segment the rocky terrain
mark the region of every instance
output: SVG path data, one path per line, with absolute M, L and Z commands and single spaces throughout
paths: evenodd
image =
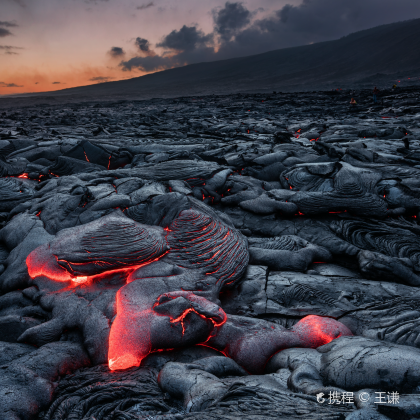
M 381 92 L 378 103 L 374 105 L 370 90 L 216 95 L 162 99 L 90 102 L 2 108 L 0 119 L 0 418 L 18 420 L 101 419 L 105 420 L 258 419 L 368 420 L 420 418 L 420 128 L 420 88 L 409 87 Z M 356 107 L 349 104 L 351 96 L 357 100 Z

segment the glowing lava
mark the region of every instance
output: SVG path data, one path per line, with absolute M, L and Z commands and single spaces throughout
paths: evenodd
M 141 270 L 136 274 L 136 270 L 160 259 L 168 253 L 180 268 L 201 271 L 203 277 L 210 278 L 217 287 L 238 281 L 242 276 L 248 264 L 249 255 L 244 240 L 237 231 L 229 228 L 218 220 L 195 210 L 183 210 L 167 229 L 144 226 L 131 220 L 110 215 L 71 231 L 62 231 L 49 243 L 40 246 L 30 253 L 26 260 L 29 275 L 33 278 L 43 276 L 58 282 L 70 282 L 69 287 L 89 287 L 111 273 L 118 272 L 124 273 L 127 282 L 116 293 L 116 316 L 111 326 L 109 337 L 108 363 L 110 370 L 118 370 L 140 365 L 141 361 L 152 352 L 160 351 L 205 343 L 238 361 L 242 358 L 236 352 L 244 353 L 244 367 L 251 371 L 250 367 L 259 357 L 261 367 L 278 348 L 301 347 L 315 348 L 343 335 L 351 335 L 350 331 L 342 324 L 330 318 L 306 316 L 291 329 L 258 327 L 250 334 L 249 327 L 241 325 L 241 321 L 229 320 L 225 312 L 216 303 L 201 296 L 200 292 L 186 287 L 196 287 L 195 281 L 190 286 L 188 282 L 172 286 L 169 277 L 142 277 Z
M 303 345 L 303 347 L 316 348 L 329 343 L 333 340 L 342 336 L 351 336 L 353 335 L 347 327 L 341 323 L 331 318 L 320 317 L 313 315 L 309 315 L 302 319 L 293 327 L 292 331 L 296 333 L 301 338 Z

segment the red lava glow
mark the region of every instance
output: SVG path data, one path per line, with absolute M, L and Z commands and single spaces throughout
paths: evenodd
M 138 359 L 134 356 L 130 354 L 124 354 L 124 355 L 117 358 L 111 359 L 109 361 L 109 367 L 111 371 L 114 370 L 122 370 L 127 369 L 130 367 L 137 366 L 139 363 Z
M 208 317 L 203 314 L 199 313 L 192 305 L 197 304 L 203 308 L 207 308 L 211 314 L 211 308 L 216 305 L 204 298 L 196 295 L 194 293 L 181 291 L 162 295 L 163 299 L 175 299 L 179 297 L 183 297 L 189 300 L 192 306 L 183 311 L 178 317 L 174 318 L 170 317 L 170 323 L 176 323 L 180 322 L 183 330 L 183 336 L 185 331 L 184 324 L 185 317 L 192 312 L 196 314 L 205 320 L 209 320 L 213 323 L 214 327 L 218 327 L 224 324 L 227 320 L 227 316 L 225 312 L 220 308 L 218 308 L 217 314 L 215 313 L 214 317 Z M 157 301 L 153 306 L 153 308 L 157 307 L 161 302 Z M 220 322 L 216 322 L 215 318 L 219 318 Z
M 167 252 L 164 253 L 158 257 L 140 264 L 111 270 L 106 270 L 100 273 L 90 276 L 72 276 L 66 269 L 59 265 L 57 257 L 54 255 L 55 259 L 42 260 L 38 255 L 35 249 L 34 251 L 30 253 L 26 260 L 29 275 L 32 279 L 40 276 L 44 276 L 54 281 L 61 282 L 65 282 L 72 281 L 76 285 L 86 283 L 99 276 L 103 277 L 109 274 L 118 273 L 126 273 L 128 276 L 134 271 L 141 267 L 156 261 L 163 257 Z M 41 213 L 40 211 L 37 216 Z
M 90 162 L 85 151 L 84 150 L 84 154 L 87 162 Z
M 172 317 L 170 320 L 171 323 L 176 323 L 180 322 L 182 327 L 182 335 L 184 335 L 185 331 L 184 321 L 186 316 L 190 313 L 192 312 L 198 315 L 202 318 L 206 320 L 211 320 L 215 327 L 221 326 L 225 323 L 227 319 L 226 314 L 223 320 L 219 323 L 217 323 L 212 319 L 214 318 L 208 318 L 202 314 L 198 312 L 193 308 L 188 308 L 178 317 L 174 319 Z
M 63 282 L 72 280 L 71 275 L 55 261 L 55 263 L 50 261 L 43 261 L 39 259 L 37 253 L 37 249 L 29 254 L 26 260 L 29 275 L 32 279 L 41 276 L 45 276 L 53 280 Z
M 126 285 L 119 290 L 116 296 L 116 317 L 112 324 L 109 339 L 108 365 L 110 370 L 121 370 L 140 365 L 142 360 L 151 353 L 166 350 L 177 345 L 178 336 L 181 344 L 185 334 L 192 322 L 197 322 L 196 314 L 207 322 L 208 336 L 199 344 L 204 345 L 215 332 L 215 328 L 219 327 L 227 321 L 227 314 L 214 303 L 192 292 L 180 291 L 164 293 L 151 302 L 142 297 L 139 301 L 132 293 L 138 287 L 127 278 Z M 178 257 L 186 261 L 190 249 L 194 248 L 200 251 L 197 264 L 204 264 L 213 270 L 205 274 L 211 275 L 217 272 L 219 278 L 225 281 L 241 277 L 243 268 L 240 263 L 233 264 L 240 251 L 235 234 L 229 229 L 217 223 L 210 218 L 194 211 L 184 211 L 166 230 L 166 240 Z M 128 276 L 140 267 L 158 260 L 169 252 L 169 250 L 155 258 L 136 265 L 104 271 L 92 276 L 74 276 L 61 265 L 57 257 L 49 251 L 45 244 L 30 253 L 26 260 L 30 277 L 46 276 L 52 280 L 60 282 L 70 282 L 68 288 L 97 281 L 111 273 L 122 272 Z M 339 337 L 353 335 L 348 328 L 334 319 L 310 315 L 298 322 L 290 332 L 299 335 L 302 347 L 315 348 L 326 344 Z M 165 306 L 160 313 L 158 307 L 176 298 L 183 298 L 189 303 L 179 316 L 172 316 L 165 312 Z M 156 341 L 156 329 L 168 339 L 168 348 L 163 348 L 163 341 Z M 165 332 L 170 324 L 179 324 L 183 330 L 171 327 Z M 219 243 L 216 247 L 208 241 L 215 237 Z M 225 248 L 229 241 L 233 244 L 232 249 Z M 220 263 L 224 258 L 225 264 Z
M 196 347 L 204 347 L 209 348 L 213 350 L 215 350 L 227 357 L 229 357 L 229 356 L 225 350 L 223 350 L 217 349 L 208 345 L 204 343 L 200 343 L 196 345 L 198 346 Z
M 112 325 L 109 340 L 108 365 L 110 370 L 123 370 L 135 366 L 139 366 L 142 359 L 152 352 L 150 332 L 150 326 L 152 322 L 153 313 L 152 309 L 135 312 L 132 307 L 125 305 L 120 293 L 117 293 L 116 299 L 117 311 L 117 316 Z
M 351 336 L 353 335 L 347 327 L 341 323 L 331 318 L 326 318 L 314 315 L 309 315 L 299 321 L 293 328 L 293 332 L 297 333 L 302 340 L 305 347 L 316 348 L 329 343 L 329 342 L 342 336 Z
M 9 175 L 2 178 L 14 178 L 25 179 L 29 179 L 28 173 L 24 173 L 22 174 L 17 176 L 13 175 Z M 40 179 L 37 180 L 40 181 Z
M 111 370 L 121 370 L 140 365 L 142 360 L 151 353 L 158 351 L 165 351 L 170 349 L 154 348 L 151 337 L 152 331 L 151 325 L 156 321 L 157 317 L 168 318 L 170 323 L 180 323 L 182 327 L 182 336 L 185 332 L 185 327 L 184 323 L 188 314 L 193 313 L 198 315 L 202 318 L 213 323 L 214 327 L 219 326 L 226 322 L 227 317 L 223 310 L 219 308 L 219 312 L 213 312 L 215 317 L 208 317 L 198 312 L 193 306 L 197 304 L 206 309 L 211 309 L 216 305 L 204 298 L 189 292 L 181 292 L 163 294 L 155 303 L 151 309 L 145 309 L 141 310 L 130 300 L 130 296 L 126 296 L 125 293 L 119 292 L 116 299 L 117 307 L 117 316 L 112 325 L 110 335 L 109 342 L 108 365 Z M 180 297 L 184 297 L 191 301 L 191 306 L 184 310 L 177 318 L 155 312 L 154 308 L 167 301 Z
M 174 319 L 173 318 L 169 321 L 172 323 L 176 323 L 180 322 L 182 327 L 182 335 L 184 335 L 185 331 L 184 321 L 186 316 L 191 312 L 193 312 L 201 316 L 194 308 L 188 308 L 178 317 Z

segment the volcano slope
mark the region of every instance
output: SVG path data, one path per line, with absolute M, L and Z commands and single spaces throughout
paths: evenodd
M 367 91 L 340 91 L 286 94 L 189 97 L 162 100 L 103 102 L 12 108 L 0 115 L 0 419 L 75 419 L 132 420 L 217 419 L 417 419 L 420 412 L 420 234 L 420 89 L 408 88 L 385 92 L 376 105 Z M 357 98 L 358 106 L 349 107 L 350 96 Z

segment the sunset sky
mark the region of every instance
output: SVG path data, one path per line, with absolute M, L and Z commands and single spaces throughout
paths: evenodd
M 275 49 L 334 39 L 356 31 L 387 23 L 420 17 L 420 0 L 249 0 L 242 2 L 229 2 L 216 0 L 0 0 L 0 95 L 15 93 L 48 91 L 101 82 L 125 79 L 140 76 L 146 73 L 187 64 L 255 54 Z

